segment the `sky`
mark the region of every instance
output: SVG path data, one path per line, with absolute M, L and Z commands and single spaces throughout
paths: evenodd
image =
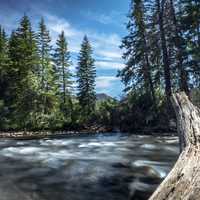
M 69 45 L 69 49 L 71 53 L 72 66 L 70 68 L 74 75 L 76 72 L 76 63 L 78 54 L 80 50 L 80 45 L 84 35 L 87 35 L 93 48 L 93 56 L 95 60 L 95 66 L 97 71 L 96 84 L 96 93 L 105 93 L 113 97 L 120 98 L 123 94 L 123 85 L 118 77 L 116 77 L 117 71 L 124 67 L 124 63 L 121 57 L 123 52 L 119 48 L 122 37 L 127 34 L 125 26 L 127 19 L 126 17 L 128 12 L 130 0 L 0 0 L 0 24 L 4 27 L 8 34 L 13 30 L 16 29 L 18 24 L 24 13 L 30 17 L 34 31 L 37 31 L 40 18 L 43 17 L 51 35 L 52 43 L 54 46 L 59 33 L 64 30 Z

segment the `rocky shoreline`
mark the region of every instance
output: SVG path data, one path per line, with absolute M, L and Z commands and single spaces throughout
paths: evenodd
M 0 139 L 10 139 L 29 140 L 35 139 L 52 138 L 60 138 L 72 136 L 76 136 L 92 134 L 97 134 L 101 133 L 104 134 L 113 133 L 117 133 L 120 131 L 102 130 L 95 131 L 93 130 L 83 130 L 81 131 L 53 131 L 55 132 L 49 131 L 29 131 L 7 132 L 0 131 Z M 150 132 L 139 131 L 134 132 L 136 133 L 129 133 L 129 134 L 153 136 L 158 137 L 175 136 L 177 135 L 176 132 L 154 132 L 148 131 Z
M 25 132 L 22 131 L 18 132 L 0 132 L 0 139 L 2 138 L 7 139 L 5 138 L 12 139 L 28 139 L 26 140 L 33 139 L 51 138 L 57 137 L 72 136 L 83 134 L 89 134 L 87 133 L 94 134 L 99 133 L 98 131 L 94 132 L 94 131 L 61 131 L 52 132 L 48 131 L 44 131 L 30 132 L 31 131 Z
M 72 136 L 86 134 L 94 134 L 101 133 L 116 132 L 111 129 L 110 129 L 103 127 L 98 127 L 94 126 L 96 127 L 92 127 L 81 130 L 73 130 L 69 131 L 57 130 L 47 130 L 29 131 L 0 131 L 0 138 L 4 138 L 21 139 L 39 139 L 52 137 L 57 137 Z

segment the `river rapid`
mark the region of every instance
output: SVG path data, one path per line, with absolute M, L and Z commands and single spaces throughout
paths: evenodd
M 144 200 L 148 198 L 168 173 L 173 166 L 178 156 L 178 139 L 175 137 L 165 137 L 139 136 L 119 133 L 111 134 L 87 134 L 54 139 L 28 140 L 0 140 L 0 200 L 25 200 L 26 198 L 32 200 Z

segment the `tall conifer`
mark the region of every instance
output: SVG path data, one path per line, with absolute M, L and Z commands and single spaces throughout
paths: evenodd
M 21 128 L 27 128 L 31 124 L 32 116 L 35 111 L 38 86 L 38 80 L 36 75 L 36 71 L 38 62 L 37 51 L 36 41 L 34 32 L 32 30 L 30 21 L 28 17 L 24 15 L 20 23 L 20 25 L 16 31 L 12 33 L 10 40 L 9 49 L 9 53 L 11 61 L 11 65 L 10 67 L 12 71 L 13 78 L 12 83 L 13 81 L 12 88 L 13 93 L 12 95 L 16 98 L 13 98 L 14 111 L 14 115 L 16 120 L 20 124 Z
M 69 70 L 70 64 L 71 64 L 70 57 L 70 53 L 68 49 L 68 45 L 67 41 L 65 37 L 64 31 L 62 31 L 56 43 L 56 47 L 54 56 L 54 60 L 56 65 L 56 70 L 58 74 L 58 79 L 60 91 L 62 98 L 62 102 L 65 104 L 67 100 L 67 96 L 68 98 L 70 96 L 71 88 L 71 84 L 72 84 L 71 80 L 71 76 L 72 76 Z
M 94 64 L 94 60 L 92 57 L 92 48 L 88 39 L 87 36 L 85 36 L 82 43 L 80 53 L 78 59 L 77 73 L 78 93 L 78 98 L 83 112 L 87 115 L 86 117 L 94 111 L 95 105 L 96 96 L 95 93 L 95 84 L 96 70 Z

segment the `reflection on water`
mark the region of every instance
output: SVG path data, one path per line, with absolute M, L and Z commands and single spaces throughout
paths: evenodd
M 11 200 L 11 195 L 13 200 L 19 199 L 12 190 L 18 191 L 30 199 L 51 200 L 108 200 L 147 199 L 170 170 L 178 156 L 178 151 L 177 138 L 173 137 L 167 137 L 163 138 L 148 136 L 137 136 L 121 134 L 99 134 L 97 135 L 79 136 L 60 139 L 47 139 L 26 141 L 4 140 L 0 140 L 0 192 L 6 187 L 8 191 L 3 200 Z

